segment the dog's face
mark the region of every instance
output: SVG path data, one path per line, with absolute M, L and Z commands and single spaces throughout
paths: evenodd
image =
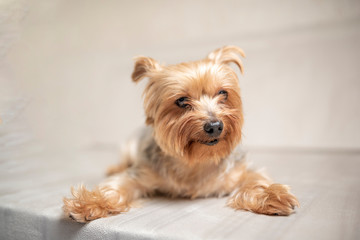
M 242 72 L 243 68 L 238 55 L 245 56 L 241 49 L 232 46 L 228 46 L 214 51 L 205 59 L 198 61 L 166 66 L 159 65 L 155 60 L 145 57 L 137 57 L 132 78 L 136 82 L 145 77 L 149 78 L 144 94 L 144 105 L 147 118 L 146 123 L 154 127 L 154 137 L 158 144 L 165 153 L 183 160 L 190 164 L 204 161 L 218 162 L 223 158 L 228 156 L 241 139 L 241 131 L 243 122 L 242 105 L 237 75 L 229 65 L 231 63 L 237 64 Z

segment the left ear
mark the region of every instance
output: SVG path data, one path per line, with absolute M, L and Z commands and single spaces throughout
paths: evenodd
M 244 68 L 241 60 L 239 56 L 239 55 L 245 58 L 245 54 L 242 49 L 236 46 L 224 46 L 224 47 L 217 49 L 209 54 L 207 58 L 217 63 L 224 64 L 235 63 L 239 68 L 242 75 L 244 70 Z
M 132 79 L 134 82 L 138 82 L 139 81 L 145 77 L 147 77 L 149 73 L 157 71 L 161 69 L 161 67 L 157 62 L 157 61 L 149 57 L 140 56 L 133 58 L 135 59 L 135 63 L 134 70 L 132 74 Z

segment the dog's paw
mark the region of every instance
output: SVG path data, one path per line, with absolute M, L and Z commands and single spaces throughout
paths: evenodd
M 106 217 L 117 214 L 123 212 L 128 211 L 129 207 L 127 203 L 122 201 L 121 196 L 117 196 L 117 194 L 113 194 L 113 196 L 107 195 L 98 188 L 93 191 L 88 191 L 85 187 L 81 186 L 76 191 L 73 187 L 71 191 L 73 196 L 72 198 L 64 198 L 63 200 L 64 204 L 63 209 L 66 215 L 78 222 L 84 223 L 93 220 L 100 218 Z
M 280 184 L 272 184 L 266 189 L 265 189 L 264 193 L 261 198 L 261 203 L 259 207 L 257 212 L 260 213 L 270 215 L 288 215 L 293 212 L 295 207 L 299 207 L 299 203 L 297 199 L 294 195 L 289 192 L 290 188 L 288 186 Z
M 257 188 L 252 190 L 248 189 L 245 191 L 240 191 L 233 195 L 229 200 L 228 205 L 236 209 L 241 209 L 250 211 L 261 214 L 272 215 L 280 215 L 285 216 L 289 215 L 293 212 L 295 207 L 299 207 L 299 203 L 297 199 L 294 195 L 289 192 L 289 187 L 285 185 L 279 184 L 273 184 L 268 187 L 264 188 Z

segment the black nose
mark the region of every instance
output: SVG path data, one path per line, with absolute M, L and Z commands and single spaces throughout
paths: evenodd
M 221 133 L 223 129 L 223 122 L 221 121 L 213 121 L 206 123 L 204 126 L 204 130 L 209 136 L 214 137 L 218 137 Z

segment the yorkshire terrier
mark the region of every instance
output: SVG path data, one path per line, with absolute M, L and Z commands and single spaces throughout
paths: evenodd
M 64 198 L 63 211 L 77 222 L 84 222 L 128 211 L 134 200 L 161 193 L 171 197 L 201 198 L 229 196 L 227 203 L 229 207 L 270 215 L 290 215 L 299 204 L 295 196 L 290 193 L 288 186 L 274 183 L 263 173 L 249 169 L 244 161 L 244 154 L 236 148 L 242 138 L 243 112 L 238 76 L 230 64 L 236 64 L 243 74 L 243 66 L 240 56 L 245 57 L 244 51 L 236 46 L 226 46 L 212 52 L 202 60 L 165 66 L 151 58 L 142 56 L 136 58 L 131 80 L 138 82 L 144 78 L 148 81 L 144 91 L 144 105 L 147 126 L 135 137 L 128 142 L 123 152 L 120 164 L 108 170 L 109 177 L 91 192 L 81 185 L 78 189 L 71 188 L 72 198 Z

